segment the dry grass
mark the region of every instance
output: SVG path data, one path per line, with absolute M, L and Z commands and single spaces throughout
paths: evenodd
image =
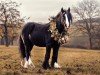
M 62 48 L 61 46 L 59 53 L 59 58 L 58 60 L 59 64 L 63 67 L 60 69 L 53 69 L 43 70 L 41 66 L 44 58 L 45 52 L 44 48 L 38 47 L 34 47 L 34 50 L 32 50 L 32 59 L 36 67 L 34 70 L 33 68 L 27 69 L 23 69 L 20 65 L 20 58 L 18 48 L 17 46 L 9 46 L 11 47 L 0 46 L 0 75 L 100 75 L 100 51 L 94 50 L 77 49 L 73 48 Z

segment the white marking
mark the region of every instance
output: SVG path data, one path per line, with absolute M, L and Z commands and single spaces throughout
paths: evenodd
M 56 61 L 54 64 L 54 68 L 61 68 L 61 67 Z
M 62 41 L 64 41 L 64 37 L 63 36 Z
M 69 27 L 69 23 L 68 18 L 66 13 L 65 15 L 66 21 L 66 25 L 68 29 Z
M 30 57 L 29 57 L 29 60 L 27 62 L 26 57 L 24 58 L 24 60 L 21 61 L 21 65 L 22 67 L 27 68 L 30 66 L 31 67 L 35 68 L 35 67 Z M 23 65 L 23 63 L 25 64 Z M 24 63 L 25 62 L 25 63 Z
M 29 33 L 29 39 L 31 39 L 31 35 Z
M 35 67 L 30 57 L 29 56 L 29 61 L 28 59 L 29 64 L 27 64 L 31 67 L 35 68 Z
M 21 35 L 22 40 L 25 46 L 24 38 L 23 40 L 23 35 Z
M 23 67 L 24 66 L 23 63 L 23 59 L 21 62 L 21 66 Z
M 25 61 L 24 68 L 28 68 L 29 63 L 25 57 L 24 59 Z
M 32 67 L 36 68 L 35 67 L 32 61 L 31 60 L 30 56 L 27 62 L 27 60 L 25 56 L 24 60 L 21 61 L 21 66 L 25 68 L 28 68 L 28 66 Z M 21 36 L 22 40 L 24 44 L 25 46 L 25 44 L 22 34 Z M 23 63 L 23 62 L 25 62 L 24 66 Z M 31 38 L 30 34 L 29 37 L 30 38 Z M 25 47 L 26 49 L 26 46 Z

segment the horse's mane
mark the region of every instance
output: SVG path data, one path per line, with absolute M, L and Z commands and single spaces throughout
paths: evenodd
M 60 16 L 61 12 L 60 12 L 54 17 L 57 18 Z

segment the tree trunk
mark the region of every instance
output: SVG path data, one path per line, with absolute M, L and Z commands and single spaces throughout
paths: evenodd
M 13 45 L 13 37 L 10 41 L 11 45 Z
M 89 41 L 89 42 L 90 47 L 89 47 L 91 50 L 93 45 L 92 42 L 91 30 L 89 26 L 87 21 L 85 21 L 86 25 L 86 29 L 88 33 Z
M 4 38 L 2 36 L 1 41 L 1 45 L 4 45 Z
M 6 24 L 4 25 L 5 29 L 4 35 L 5 41 L 5 46 L 7 46 L 8 48 L 9 44 L 8 36 L 8 32 Z
M 89 35 L 89 40 L 90 48 L 91 50 L 93 45 L 92 44 L 92 39 Z
M 4 12 L 3 13 L 4 13 L 4 16 L 6 16 L 4 17 L 5 18 L 5 21 L 4 21 L 4 39 L 5 39 L 5 46 L 7 46 L 8 47 L 9 46 L 9 40 L 8 40 L 7 18 L 9 17 L 7 16 L 6 12 L 8 11 L 4 8 Z M 3 6 L 4 7 L 4 6 Z

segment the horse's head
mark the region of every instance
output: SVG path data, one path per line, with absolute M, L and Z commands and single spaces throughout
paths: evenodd
M 56 23 L 56 27 L 58 30 L 58 31 L 62 36 L 62 38 L 61 39 L 64 37 L 65 39 L 68 38 L 68 34 L 67 36 L 65 35 L 69 33 L 66 32 L 68 32 L 68 28 L 69 28 L 72 21 L 72 16 L 70 12 L 70 8 L 67 9 L 69 10 L 66 10 L 62 8 L 61 7 L 61 11 L 56 15 L 58 16 L 52 17 L 51 16 L 51 21 L 50 19 L 51 23 L 54 23 L 52 25 Z M 63 40 L 61 40 L 61 41 L 62 41 Z
M 66 10 L 62 8 L 61 9 L 60 13 L 56 16 L 57 21 L 60 22 L 60 26 L 61 25 L 65 28 L 69 28 L 70 26 L 71 21 L 72 23 L 72 16 L 70 12 L 70 8 L 67 9 L 69 10 Z
M 72 16 L 70 12 L 70 8 L 67 9 L 69 10 L 66 10 L 62 8 L 61 7 L 61 11 L 56 15 L 58 16 L 52 17 L 53 22 L 54 21 L 56 21 L 56 26 L 59 32 L 60 33 L 61 33 L 65 30 L 69 30 L 67 29 L 69 28 L 72 21 Z

